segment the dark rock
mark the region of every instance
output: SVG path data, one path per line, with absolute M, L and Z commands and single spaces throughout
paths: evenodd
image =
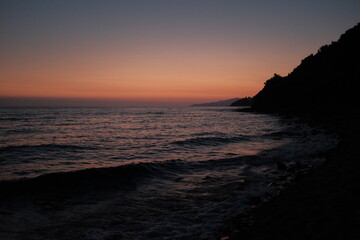
M 291 173 L 295 173 L 297 169 L 295 165 L 296 164 L 290 164 L 288 168 L 285 170 Z
M 323 123 L 328 125 L 339 124 L 343 127 L 349 119 L 360 115 L 360 109 L 357 104 L 358 94 L 360 83 L 359 79 L 360 73 L 360 33 L 360 23 L 343 34 L 338 41 L 322 47 L 316 54 L 312 54 L 303 60 L 299 66 L 294 69 L 291 73 L 284 77 L 276 74 L 266 82 L 264 88 L 254 97 L 252 106 L 253 110 L 262 112 L 281 113 L 294 116 L 304 117 L 314 120 L 322 120 Z
M 283 171 L 287 170 L 287 168 L 286 164 L 281 162 L 277 162 L 277 169 L 281 171 Z
M 251 106 L 253 102 L 253 98 L 249 97 L 245 97 L 245 98 L 240 99 L 231 104 L 230 106 Z
M 230 240 L 233 239 L 239 239 L 241 236 L 241 232 L 237 230 L 236 230 L 232 232 L 228 239 Z

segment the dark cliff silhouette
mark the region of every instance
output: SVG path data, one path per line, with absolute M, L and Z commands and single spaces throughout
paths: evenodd
M 360 213 L 360 195 L 356 194 L 360 188 L 360 163 L 359 159 L 360 151 L 360 143 L 359 139 L 360 131 L 359 116 L 360 108 L 358 104 L 360 79 L 360 23 L 345 32 L 338 41 L 321 47 L 317 53 L 306 58 L 288 75 L 284 77 L 276 74 L 265 83 L 265 87 L 254 97 L 252 110 L 257 112 L 278 113 L 299 117 L 313 123 L 319 123 L 338 134 L 339 142 L 337 147 L 324 155 L 326 160 L 321 167 L 312 169 L 309 173 L 296 175 L 294 182 L 278 196 L 254 209 L 250 216 L 239 216 L 235 221 L 233 233 L 230 239 L 254 240 L 263 239 L 291 239 L 295 240 L 310 239 L 360 239 L 359 219 Z
M 245 98 L 240 99 L 230 105 L 231 106 L 251 106 L 253 101 L 253 98 L 249 97 L 245 97 Z
M 252 109 L 256 111 L 267 112 L 275 112 L 288 114 L 305 117 L 326 117 L 345 114 L 347 116 L 354 115 L 359 113 L 358 99 L 360 82 L 360 22 L 357 25 L 344 33 L 337 42 L 333 42 L 329 45 L 322 46 L 315 55 L 312 54 L 301 61 L 301 64 L 285 77 L 276 74 L 270 79 L 266 81 L 265 86 L 254 98 Z

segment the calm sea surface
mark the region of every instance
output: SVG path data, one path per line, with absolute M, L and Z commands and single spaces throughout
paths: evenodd
M 39 239 L 195 239 L 221 235 L 224 224 L 234 216 L 248 209 L 260 199 L 265 199 L 279 191 L 284 183 L 294 177 L 294 173 L 322 163 L 324 153 L 337 144 L 335 137 L 301 123 L 282 119 L 268 115 L 236 112 L 233 108 L 136 108 L 52 107 L 48 108 L 0 108 L 0 182 L 5 184 L 16 181 L 26 185 L 40 175 L 38 182 L 55 181 L 50 190 L 53 198 L 47 199 L 31 196 L 23 200 L 5 202 L 0 205 L 0 237 Z M 279 163 L 287 165 L 288 170 L 278 170 Z M 57 188 L 62 188 L 61 193 L 57 192 Z

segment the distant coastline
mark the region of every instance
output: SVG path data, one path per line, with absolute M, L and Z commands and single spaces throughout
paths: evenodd
M 192 104 L 191 107 L 211 107 L 230 106 L 234 103 L 241 99 L 242 98 L 232 98 L 230 99 L 222 100 L 214 102 L 204 103 L 196 104 Z

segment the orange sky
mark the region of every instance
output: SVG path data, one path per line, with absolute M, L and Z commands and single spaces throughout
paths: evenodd
M 140 46 L 132 46 L 125 50 L 114 47 L 109 50 L 108 46 L 103 48 L 83 47 L 73 50 L 66 47 L 56 50 L 54 54 L 51 50 L 40 52 L 30 51 L 30 57 L 21 52 L 13 51 L 11 56 L 1 63 L 0 76 L 1 80 L 0 96 L 23 97 L 81 97 L 135 99 L 181 99 L 212 100 L 236 97 L 253 96 L 262 86 L 264 81 L 275 72 L 285 74 L 293 68 L 298 61 L 295 57 L 281 55 L 277 57 L 275 53 L 267 52 L 255 52 L 251 49 L 247 50 L 225 49 L 220 46 L 197 46 L 193 48 L 181 43 L 165 46 L 148 47 Z
M 163 102 L 181 104 L 195 103 L 239 97 L 253 96 L 263 87 L 263 83 L 275 73 L 286 75 L 300 63 L 301 59 L 314 52 L 322 45 L 337 39 L 344 30 L 354 25 L 357 17 L 359 5 L 343 7 L 336 3 L 323 4 L 311 2 L 288 4 L 283 1 L 276 1 L 270 4 L 245 1 L 241 4 L 237 1 L 190 1 L 186 3 L 155 1 L 76 1 L 60 2 L 35 1 L 27 2 L 1 1 L 0 6 L 1 37 L 0 42 L 0 97 L 33 97 L 110 99 Z M 333 12 L 335 10 L 346 14 L 335 18 Z M 306 12 L 307 17 L 305 22 L 303 16 Z M 300 15 L 299 9 L 304 10 Z

